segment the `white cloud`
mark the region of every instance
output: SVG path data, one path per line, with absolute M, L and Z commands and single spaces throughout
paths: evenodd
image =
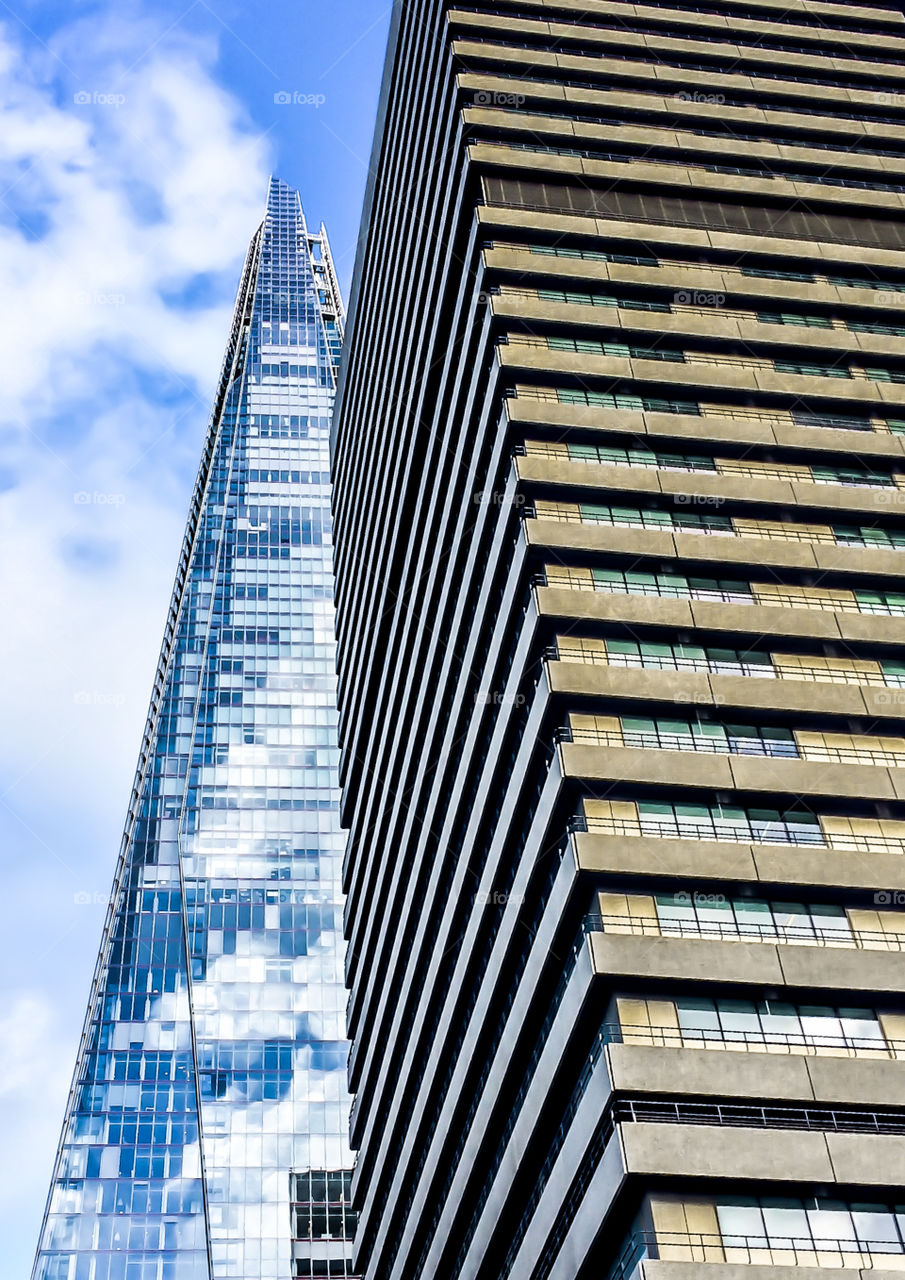
M 157 48 L 127 76 L 120 69 L 150 42 L 147 27 L 108 21 L 91 32 L 108 57 L 107 72 L 90 94 L 120 95 L 122 104 L 77 104 L 47 79 L 48 59 L 27 52 L 0 30 L 0 66 L 5 66 L 8 89 L 0 109 L 0 216 L 0 290 L 7 302 L 0 314 L 0 374 L 5 395 L 0 417 L 0 491 L 0 530 L 7 551 L 0 566 L 0 589 L 15 620 L 12 661 L 7 662 L 14 728 L 0 761 L 18 773 L 58 738 L 86 743 L 85 759 L 137 754 L 137 726 L 150 683 L 193 470 L 228 329 L 229 313 L 244 248 L 262 212 L 267 176 L 265 144 L 249 129 L 236 102 L 211 77 L 212 47 L 180 38 L 174 49 Z M 51 753 L 50 766 L 61 785 L 83 793 L 85 778 Z M 86 690 L 105 714 L 93 719 L 72 698 Z M 176 304 L 203 275 L 204 305 Z M 55 44 L 66 52 L 72 31 L 60 33 Z
M 48 40 L 58 58 L 11 27 L 0 27 L 0 288 L 5 303 L 0 313 L 0 595 L 4 611 L 3 733 L 0 737 L 0 858 L 6 894 L 2 907 L 7 993 L 0 982 L 0 1127 L 16 1159 L 6 1161 L 0 1180 L 5 1261 L 16 1274 L 26 1273 L 46 1192 L 103 910 L 96 902 L 110 884 L 187 507 L 244 251 L 263 210 L 270 155 L 235 99 L 217 83 L 215 43 L 173 34 L 151 48 L 168 19 L 125 7 L 116 14 L 71 24 Z M 73 84 L 60 67 L 76 47 L 83 79 Z M 123 96 L 118 105 L 93 99 L 103 93 Z M 76 893 L 89 895 L 94 909 L 76 905 Z M 73 101 L 80 88 L 93 98 L 87 105 Z

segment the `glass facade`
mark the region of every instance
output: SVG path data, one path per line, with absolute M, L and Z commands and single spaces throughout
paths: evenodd
M 328 429 L 344 318 L 325 231 L 308 232 L 297 191 L 273 179 L 265 219 L 249 248 L 224 367 L 192 506 L 109 912 L 35 1267 L 33 1280 L 285 1280 L 290 1276 L 350 1276 L 346 1067 L 340 875 L 344 844 L 338 813 Z

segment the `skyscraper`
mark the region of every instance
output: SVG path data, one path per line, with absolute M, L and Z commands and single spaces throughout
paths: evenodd
M 346 869 L 357 1267 L 370 1280 L 569 1280 L 739 1275 L 739 1267 L 900 1269 L 905 1261 L 905 728 L 905 385 L 905 26 L 900 8 L 809 0 L 475 0 L 467 6 L 418 0 L 397 6 L 335 419 L 334 484 L 343 820 L 351 832 Z
M 247 254 L 225 360 L 194 494 L 34 1274 L 35 1280 L 280 1280 L 290 1277 L 348 1276 L 351 1227 L 343 1011 L 340 869 L 344 840 L 338 821 L 328 428 L 343 330 L 343 311 L 325 230 L 308 231 L 297 191 L 272 179 L 265 218 Z

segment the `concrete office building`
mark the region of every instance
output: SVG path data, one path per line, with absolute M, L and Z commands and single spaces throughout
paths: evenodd
M 905 27 L 899 9 L 817 0 L 581 0 L 476 0 L 468 7 L 413 0 L 396 11 L 334 428 L 343 818 L 350 832 L 346 867 L 357 1268 L 369 1280 L 601 1280 L 643 1273 L 645 1280 L 804 1274 L 841 1266 L 882 1275 L 905 1266 L 905 365 Z

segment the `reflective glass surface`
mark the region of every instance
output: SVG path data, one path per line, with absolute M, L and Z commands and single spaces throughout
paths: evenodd
M 34 1272 L 35 1280 L 286 1280 L 289 1276 L 349 1275 L 348 1149 L 340 872 L 344 843 L 338 813 L 328 436 L 343 317 L 326 235 L 308 231 L 297 192 L 274 179 L 264 222 L 249 250 L 224 369 L 192 508 L 95 981 Z

